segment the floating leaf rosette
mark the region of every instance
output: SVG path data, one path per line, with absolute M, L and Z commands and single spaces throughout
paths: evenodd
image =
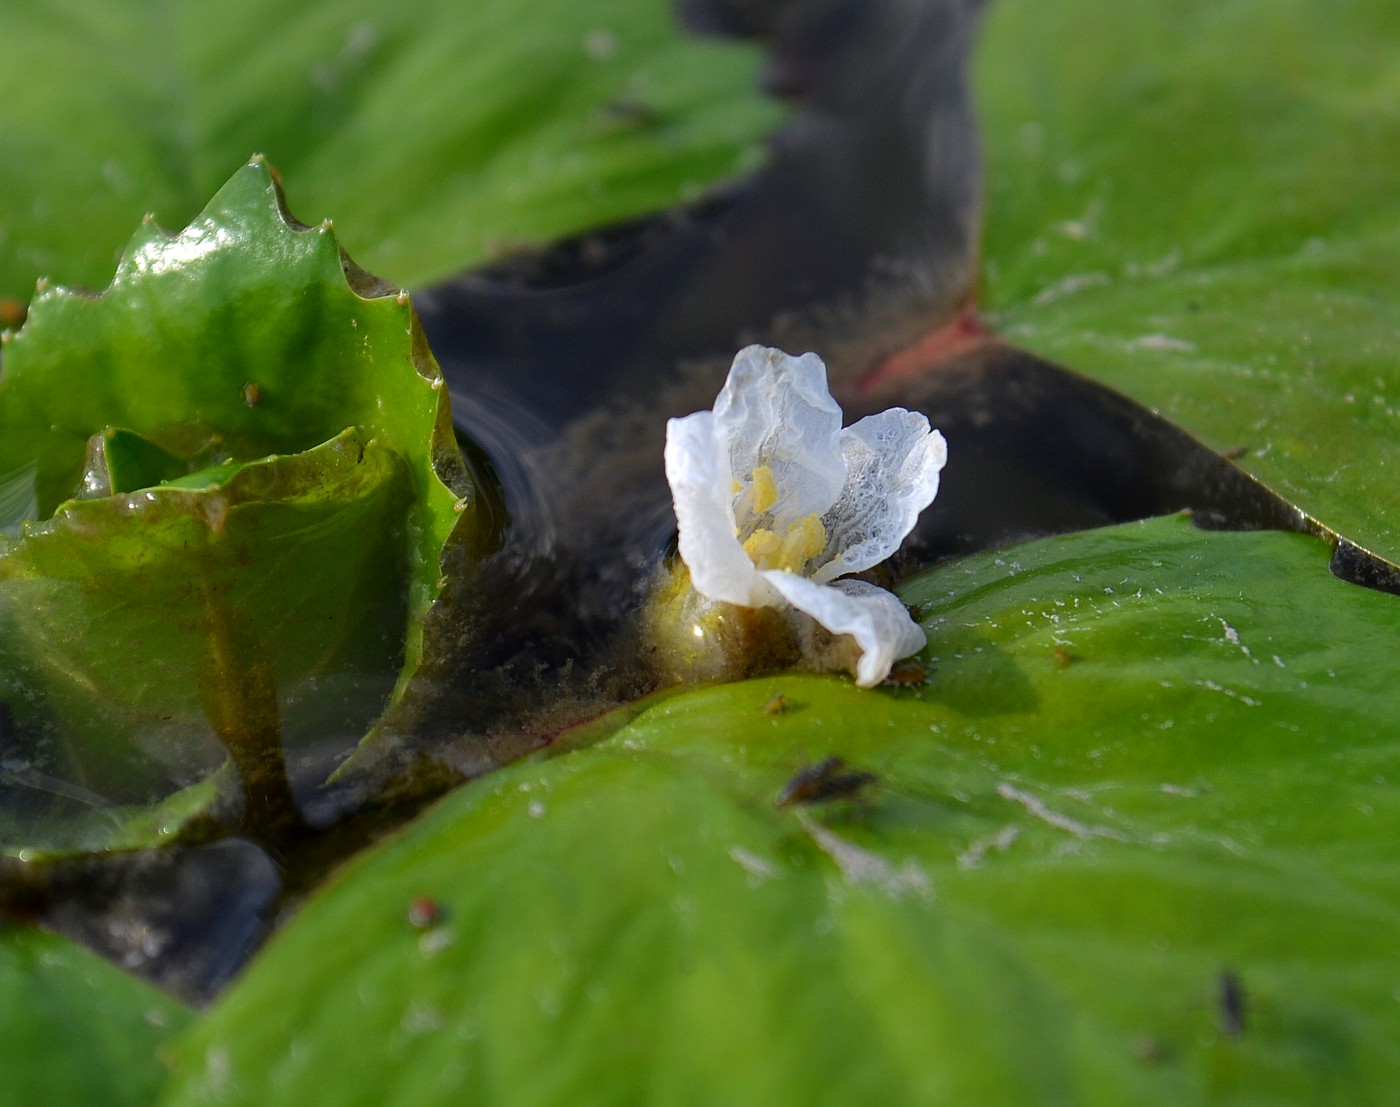
M 456 447 L 446 392 L 407 297 L 373 280 L 345 257 L 328 225 L 304 228 L 287 215 L 273 171 L 258 158 L 237 173 L 190 226 L 173 238 L 148 220 L 130 243 L 110 287 L 100 297 L 58 288 L 40 290 L 23 331 L 7 337 L 0 374 L 0 684 L 8 730 L 1 786 L 12 792 L 4 835 L 14 839 L 16 813 L 83 812 L 90 846 L 93 809 L 104 817 L 202 784 L 227 760 L 274 807 L 288 771 L 319 773 L 350 749 L 390 701 L 405 696 L 423 657 L 424 620 L 444 586 L 440 561 L 449 541 L 477 549 L 486 538 L 478 488 Z

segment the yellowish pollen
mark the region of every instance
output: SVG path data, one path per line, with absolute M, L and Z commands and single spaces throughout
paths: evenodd
M 766 529 L 757 529 L 743 544 L 744 551 L 759 569 L 775 567 L 773 561 L 782 549 L 782 541 L 774 531 Z
M 784 536 L 779 557 L 779 567 L 794 572 L 800 571 L 814 557 L 824 549 L 827 539 L 825 530 L 817 515 L 806 515 L 797 521 Z
M 745 552 L 759 569 L 777 569 L 800 574 L 811 559 L 823 551 L 826 544 L 825 530 L 817 515 L 808 515 L 798 520 L 781 536 L 772 530 L 758 529 L 742 544 Z
M 752 472 L 752 512 L 757 515 L 768 511 L 777 503 L 778 493 L 777 483 L 771 468 L 767 466 L 758 466 Z

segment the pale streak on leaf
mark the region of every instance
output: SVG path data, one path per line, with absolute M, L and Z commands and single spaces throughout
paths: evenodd
M 1100 838 L 1123 840 L 1123 835 L 1108 828 L 1088 826 L 1050 808 L 1039 798 L 1008 783 L 1004 782 L 997 785 L 997 793 L 1004 798 L 1020 804 L 1032 815 L 1052 827 L 1066 832 L 1081 840 Z
M 847 881 L 852 884 L 872 884 L 896 898 L 909 894 L 931 896 L 933 891 L 932 883 L 926 872 L 911 859 L 897 869 L 881 856 L 861 848 L 835 834 L 803 812 L 797 812 L 797 818 L 818 847 L 831 858 Z
M 752 883 L 756 884 L 779 878 L 780 874 L 772 863 L 766 859 L 739 845 L 734 845 L 728 852 L 728 856 L 749 874 Z
M 1015 824 L 1008 824 L 997 831 L 974 840 L 967 848 L 958 855 L 956 862 L 959 869 L 968 870 L 979 867 L 986 854 L 993 850 L 1002 854 L 1016 841 L 1020 834 L 1020 827 Z

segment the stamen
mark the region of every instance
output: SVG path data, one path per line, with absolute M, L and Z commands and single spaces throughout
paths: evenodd
M 765 528 L 758 529 L 743 542 L 744 551 L 759 569 L 778 569 L 799 574 L 811 559 L 826 548 L 826 532 L 817 515 L 808 515 L 797 521 L 782 535 Z
M 795 522 L 784 536 L 778 556 L 778 568 L 791 572 L 801 572 L 810 560 L 823 551 L 827 538 L 825 529 L 817 516 L 813 514 L 804 517 Z
M 778 487 L 771 467 L 765 465 L 755 466 L 752 475 L 752 510 L 755 515 L 760 515 L 770 510 L 778 500 Z
M 782 548 L 782 541 L 776 533 L 767 529 L 758 529 L 743 544 L 743 549 L 755 566 L 761 569 L 777 567 L 771 563 L 779 555 Z

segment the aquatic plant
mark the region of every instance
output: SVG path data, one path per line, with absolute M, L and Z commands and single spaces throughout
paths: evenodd
M 812 642 L 802 623 L 809 618 L 843 640 L 830 648 L 807 647 L 808 661 L 851 668 L 860 686 L 871 687 L 885 678 L 894 662 L 924 647 L 927 638 L 895 594 L 866 581 L 841 578 L 873 568 L 892 556 L 936 494 L 947 454 L 945 441 L 922 414 L 897 408 L 868 416 L 843 430 L 841 409 L 828 391 L 825 364 L 813 353 L 797 357 L 755 345 L 739 351 L 713 409 L 668 421 L 665 462 L 679 529 L 679 552 L 695 591 L 718 604 L 781 609 L 796 616 L 800 638 Z M 706 624 L 718 614 L 713 605 L 701 604 L 688 630 L 697 640 L 706 638 Z
M 292 21 L 274 0 L 152 14 L 155 5 L 11 5 L 0 99 L 0 326 L 46 328 L 33 277 L 100 284 L 143 209 L 180 228 L 250 150 L 265 149 L 286 173 L 296 212 L 335 219 L 354 255 L 397 284 L 419 285 L 517 246 L 571 237 L 413 298 L 452 392 L 503 418 L 520 471 L 575 508 L 536 548 L 518 540 L 531 516 L 510 504 L 510 554 L 484 594 L 515 645 L 551 635 L 555 651 L 472 675 L 461 698 L 487 706 L 501 683 L 550 707 L 560 670 L 584 669 L 654 572 L 673 522 L 661 458 L 665 419 L 709 406 L 740 344 L 822 350 L 832 390 L 851 420 L 895 403 L 926 412 L 952 443 L 954 463 L 908 541 L 889 583 L 927 633 L 922 680 L 863 692 L 844 679 L 779 671 L 799 659 L 784 610 L 716 604 L 675 573 L 726 633 L 772 630 L 771 676 L 649 697 L 500 767 L 498 736 L 442 716 L 414 751 L 481 775 L 320 882 L 302 839 L 204 838 L 214 776 L 77 848 L 109 847 L 72 861 L 26 860 L 24 826 L 7 836 L 0 935 L 0 1105 L 614 1103 L 1237 1103 L 1386 1102 L 1400 1076 L 1394 984 L 1400 757 L 1393 657 L 1400 621 L 1396 598 L 1334 577 L 1393 588 L 1397 541 L 1396 209 L 1386 152 L 1400 144 L 1395 98 L 1400 10 L 1385 0 L 1158 0 L 995 3 L 975 82 L 989 165 L 985 210 L 962 66 L 980 0 L 685 0 L 679 8 L 764 39 L 768 85 L 799 97 L 801 117 L 755 174 L 746 78 L 665 35 L 661 2 L 522 0 L 310 1 Z M 35 736 L 26 701 L 0 694 L 0 793 L 7 811 L 114 824 L 124 817 L 101 774 L 71 779 L 17 754 Z M 222 394 L 243 418 L 265 418 L 285 396 L 242 372 Z M 0 499 L 6 518 L 50 515 L 54 502 L 21 472 Z M 130 435 L 111 436 L 106 474 L 163 460 Z M 336 556 L 277 580 L 283 595 L 316 600 Z M 749 174 L 706 202 L 643 219 L 733 171 Z M 112 669 L 149 664 L 149 641 L 110 649 Z M 312 456 L 358 414 L 291 448 Z M 351 811 L 338 778 L 320 814 Z M 427 649 L 413 683 L 443 683 Z

